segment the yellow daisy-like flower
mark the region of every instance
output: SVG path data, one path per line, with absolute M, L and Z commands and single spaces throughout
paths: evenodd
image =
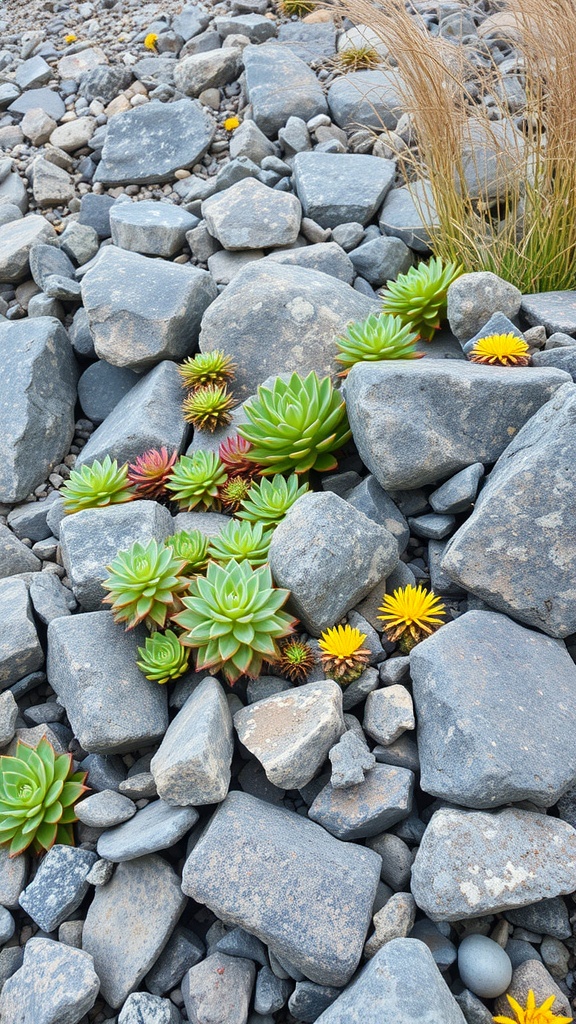
M 326 675 L 343 684 L 348 683 L 359 677 L 368 662 L 371 651 L 361 647 L 367 636 L 349 625 L 339 626 L 327 629 L 323 632 L 318 642 L 322 650 L 321 661 Z
M 507 999 L 515 1015 L 514 1019 L 507 1016 L 497 1016 L 492 1018 L 496 1024 L 571 1024 L 573 1018 L 554 1014 L 551 1009 L 556 998 L 552 994 L 541 1006 L 537 1007 L 534 992 L 530 989 L 527 999 L 526 1007 L 522 1008 L 516 1000 L 507 994 Z
M 65 36 L 64 41 L 67 44 L 71 44 L 77 41 L 77 37 L 74 33 L 70 33 Z
M 240 126 L 240 121 L 237 117 L 233 116 L 228 118 L 224 120 L 223 126 L 225 130 L 231 132 Z
M 151 32 L 146 35 L 144 42 L 144 47 L 148 50 L 155 52 L 157 48 L 156 45 L 158 37 L 156 33 Z
M 409 585 L 397 589 L 390 595 L 385 595 L 379 611 L 383 613 L 377 617 L 384 622 L 386 635 L 391 642 L 400 641 L 400 647 L 406 654 L 424 637 L 430 635 L 443 624 L 441 616 L 445 615 L 445 605 L 432 591 L 428 591 L 420 585 L 416 587 Z
M 529 362 L 529 346 L 524 340 L 511 333 L 500 335 L 496 334 L 487 336 L 477 341 L 469 354 L 470 361 L 483 364 L 510 366 L 526 366 Z

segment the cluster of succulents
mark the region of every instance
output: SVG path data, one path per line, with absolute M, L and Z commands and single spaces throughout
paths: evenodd
M 231 421 L 230 410 L 237 404 L 228 390 L 228 383 L 234 379 L 236 369 L 230 358 L 222 350 L 214 350 L 188 358 L 178 367 L 183 387 L 188 391 L 182 406 L 184 419 L 198 429 L 212 432 L 219 427 L 227 426 Z

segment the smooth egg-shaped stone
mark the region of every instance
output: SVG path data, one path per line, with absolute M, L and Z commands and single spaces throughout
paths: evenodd
M 476 995 L 483 998 L 494 998 L 504 993 L 509 986 L 512 978 L 512 965 L 510 959 L 505 951 L 499 944 L 485 936 L 478 934 L 473 934 L 465 938 L 461 943 L 458 950 L 458 967 L 461 979 L 465 986 Z

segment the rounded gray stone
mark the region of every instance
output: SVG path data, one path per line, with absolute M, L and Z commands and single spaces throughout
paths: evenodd
M 150 803 L 129 820 L 103 833 L 98 841 L 97 852 L 101 857 L 114 862 L 128 861 L 171 847 L 195 825 L 199 816 L 197 811 L 191 807 L 173 807 L 161 800 L 157 800 Z
M 458 949 L 458 968 L 461 979 L 465 986 L 478 996 L 490 999 L 497 997 L 507 990 L 512 978 L 512 965 L 506 952 L 499 944 L 486 936 L 479 934 L 472 934 L 463 939 Z
M 241 53 L 237 47 L 229 47 L 183 57 L 174 67 L 174 82 L 178 91 L 186 96 L 197 97 L 205 90 L 211 88 L 218 89 L 234 81 L 237 77 L 242 66 Z
M 118 1024 L 180 1024 L 181 1016 L 178 1009 L 172 1001 L 146 992 L 136 992 L 129 995 L 118 1017 Z
M 75 812 L 79 820 L 84 824 L 93 828 L 109 828 L 127 820 L 135 815 L 137 809 L 133 801 L 113 790 L 105 789 L 91 795 L 78 802 L 75 806 Z
M 78 398 L 84 415 L 94 423 L 99 425 L 111 413 L 118 403 L 139 381 L 139 375 L 129 369 L 112 365 L 101 359 L 87 367 L 82 374 L 78 382 Z

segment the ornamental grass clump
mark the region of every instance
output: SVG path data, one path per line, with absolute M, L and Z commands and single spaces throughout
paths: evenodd
M 382 294 L 384 313 L 399 318 L 400 322 L 416 332 L 416 336 L 430 342 L 446 316 L 447 306 L 447 293 L 450 285 L 462 272 L 462 268 L 453 263 L 443 264 L 441 260 L 433 257 L 428 263 L 420 262 L 417 267 L 412 267 L 404 274 L 399 274 L 395 280 L 389 280 Z
M 154 681 L 162 685 L 179 678 L 189 669 L 190 649 L 181 645 L 178 636 L 174 631 L 167 629 L 164 633 L 156 632 L 145 640 L 144 647 L 138 647 L 139 658 L 136 662 L 137 666 L 147 679 Z
M 501 1016 L 494 1016 L 493 1021 L 497 1024 L 571 1024 L 574 1018 L 552 1013 L 552 1007 L 556 999 L 554 995 L 549 996 L 540 1006 L 536 1006 L 536 1000 L 534 991 L 530 989 L 527 998 L 526 1006 L 522 1007 L 514 998 L 506 993 L 506 997 L 515 1017 Z
M 182 386 L 189 390 L 194 391 L 208 385 L 225 386 L 234 379 L 236 367 L 230 358 L 221 350 L 214 350 L 206 353 L 200 353 L 188 358 L 178 366 L 178 371 L 182 379 Z
M 176 556 L 172 547 L 160 545 L 153 539 L 144 545 L 136 541 L 127 551 L 119 551 L 107 569 L 108 575 L 102 585 L 108 593 L 102 602 L 110 605 L 116 622 L 126 622 L 128 631 L 143 621 L 151 629 L 164 628 L 168 616 L 179 607 L 179 596 L 188 588 L 189 578 L 183 578 L 186 562 Z
M 166 485 L 167 490 L 183 511 L 193 509 L 206 510 L 219 508 L 219 490 L 225 483 L 227 478 L 225 469 L 217 455 L 212 452 L 198 450 L 191 456 L 182 455 L 175 465 Z
M 293 473 L 287 478 L 277 473 L 271 480 L 264 478 L 258 482 L 254 482 L 250 488 L 247 496 L 241 503 L 241 510 L 237 512 L 238 518 L 274 526 L 283 519 L 289 509 L 299 497 L 308 492 L 309 488 L 307 481 L 301 484 L 297 475 Z
M 335 360 L 346 368 L 338 375 L 345 378 L 352 366 L 359 362 L 395 359 L 414 359 L 421 358 L 423 354 L 416 351 L 417 332 L 413 331 L 410 324 L 405 324 L 401 317 L 384 314 L 377 316 L 372 314 L 363 321 L 349 324 L 344 334 L 335 340 L 339 353 Z
M 135 490 L 130 484 L 128 477 L 128 466 L 125 464 L 118 468 L 118 462 L 107 455 L 101 463 L 97 460 L 90 464 L 72 470 L 69 479 L 60 490 L 64 503 L 64 512 L 71 514 L 89 508 L 102 508 L 112 505 L 132 501 L 136 496 Z
M 322 650 L 321 663 L 326 676 L 333 679 L 343 685 L 350 683 L 359 677 L 367 666 L 371 653 L 369 649 L 362 646 L 366 638 L 366 634 L 348 624 L 344 626 L 340 625 L 326 630 L 322 633 L 318 642 Z
M 210 539 L 197 529 L 190 531 L 180 531 L 166 538 L 164 544 L 172 549 L 175 558 L 185 562 L 183 574 L 188 577 L 204 572 L 208 563 L 208 551 Z
M 73 806 L 87 789 L 84 784 L 87 773 L 74 770 L 71 754 L 58 754 L 44 736 L 35 748 L 18 741 L 15 756 L 0 756 L 0 845 L 8 847 L 10 858 L 22 854 L 31 844 L 36 854 L 49 849 L 55 844 L 74 845 L 73 822 L 77 820 Z
M 443 617 L 446 613 L 444 604 L 432 591 L 428 591 L 421 585 L 416 586 L 408 585 L 397 589 L 390 596 L 385 594 L 378 618 L 385 623 L 384 630 L 389 641 L 394 642 L 398 641 L 401 652 L 407 655 L 417 643 L 437 630 L 443 623 Z
M 208 670 L 213 674 L 220 671 L 231 685 L 243 674 L 255 679 L 260 673 L 263 661 L 276 662 L 280 654 L 277 641 L 292 633 L 295 621 L 290 615 L 281 610 L 289 596 L 289 591 L 273 587 L 271 574 L 268 565 L 253 570 L 247 561 L 237 562 L 233 560 L 222 566 L 215 562 L 210 562 L 205 577 L 197 576 L 190 584 L 189 595 L 183 598 L 184 610 L 174 617 L 174 621 L 184 630 L 181 639 L 182 644 L 196 649 L 196 671 Z
M 280 642 L 280 656 L 276 667 L 281 674 L 292 682 L 298 684 L 303 683 L 316 663 L 316 657 L 310 645 L 300 637 L 294 637 Z
M 233 560 L 240 561 L 245 560 L 254 568 L 265 564 L 268 560 L 269 549 L 273 531 L 265 528 L 261 522 L 242 522 L 232 519 L 220 533 L 211 539 L 209 549 L 209 557 L 223 565 Z
M 190 393 L 183 401 L 182 408 L 184 419 L 199 430 L 207 430 L 211 432 L 220 427 L 227 426 L 231 421 L 230 410 L 237 404 L 224 385 L 209 384 Z
M 244 403 L 244 412 L 250 422 L 239 427 L 239 433 L 253 445 L 247 458 L 259 464 L 261 475 L 290 472 L 307 473 L 311 470 L 324 472 L 336 468 L 337 462 L 334 453 L 344 445 L 351 435 L 344 401 L 327 376 L 320 381 L 316 373 L 311 372 L 304 380 L 295 372 L 287 383 L 280 377 L 276 378 L 271 388 L 260 386 L 256 397 Z
M 509 366 L 527 366 L 530 361 L 529 346 L 524 340 L 511 333 L 499 335 L 490 335 L 478 340 L 468 354 L 469 360 L 478 364 Z
M 155 499 L 163 497 L 166 493 L 166 483 L 177 459 L 177 451 L 169 454 L 167 448 L 163 446 L 159 449 L 152 449 L 137 457 L 135 461 L 128 466 L 128 481 L 135 489 L 138 497 L 142 498 Z

